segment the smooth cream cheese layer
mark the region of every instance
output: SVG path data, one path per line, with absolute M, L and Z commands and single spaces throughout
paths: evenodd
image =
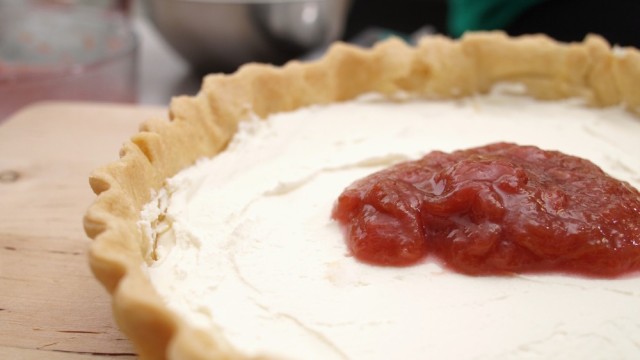
M 360 263 L 348 253 L 340 227 L 330 217 L 335 199 L 350 182 L 399 161 L 417 158 L 432 150 L 450 151 L 502 141 L 553 149 L 592 160 L 610 174 L 640 189 L 640 120 L 617 108 L 598 110 L 586 108 L 576 101 L 540 102 L 516 95 L 495 94 L 454 101 L 386 100 L 373 96 L 346 103 L 312 107 L 271 117 L 266 121 L 246 120 L 227 150 L 212 159 L 204 160 L 176 175 L 144 210 L 141 224 L 153 248 L 147 270 L 153 284 L 170 308 L 197 326 L 222 332 L 229 342 L 248 356 L 260 355 L 292 359 L 640 359 L 640 276 L 610 281 L 555 275 L 531 275 L 507 277 L 472 277 L 452 273 L 429 261 L 410 267 L 379 267 Z

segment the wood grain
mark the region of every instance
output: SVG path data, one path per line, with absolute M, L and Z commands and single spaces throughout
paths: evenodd
M 140 122 L 146 118 L 164 116 L 165 109 L 101 104 L 73 103 L 43 103 L 23 110 L 0 126 L 0 359 L 58 359 L 135 358 L 135 352 L 128 340 L 119 332 L 112 319 L 109 296 L 93 277 L 88 266 L 86 253 L 90 242 L 82 230 L 82 215 L 94 198 L 87 181 L 91 170 L 116 159 L 121 144 L 136 131 Z

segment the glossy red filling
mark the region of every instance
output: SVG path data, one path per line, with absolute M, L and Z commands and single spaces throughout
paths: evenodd
M 590 161 L 553 151 L 544 151 L 536 147 L 499 143 L 448 153 L 435 151 L 416 161 L 398 164 L 357 181 L 343 191 L 336 203 L 332 216 L 346 228 L 348 246 L 353 254 L 362 261 L 374 264 L 404 266 L 417 263 L 429 255 L 438 258 L 445 266 L 461 273 L 479 275 L 543 272 L 558 272 L 600 277 L 613 277 L 640 270 L 640 193 L 627 183 L 615 180 Z

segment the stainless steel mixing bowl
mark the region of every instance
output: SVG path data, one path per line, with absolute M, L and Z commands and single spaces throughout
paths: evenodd
M 147 10 L 152 21 L 163 36 L 195 69 L 201 72 L 232 71 L 244 63 L 254 61 L 278 64 L 328 44 L 341 36 L 351 0 L 160 0 L 146 0 Z

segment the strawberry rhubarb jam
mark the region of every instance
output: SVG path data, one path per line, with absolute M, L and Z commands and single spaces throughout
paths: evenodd
M 344 190 L 334 207 L 333 216 L 346 229 L 348 246 L 353 254 L 362 261 L 374 264 L 402 266 L 414 264 L 431 255 L 438 259 L 447 267 L 462 273 L 478 275 L 543 272 L 558 272 L 600 277 L 613 277 L 640 270 L 640 193 L 629 184 L 612 178 L 591 162 L 555 151 L 544 151 L 536 147 L 502 143 L 448 153 L 434 151 L 416 161 L 401 163 L 357 181 Z

